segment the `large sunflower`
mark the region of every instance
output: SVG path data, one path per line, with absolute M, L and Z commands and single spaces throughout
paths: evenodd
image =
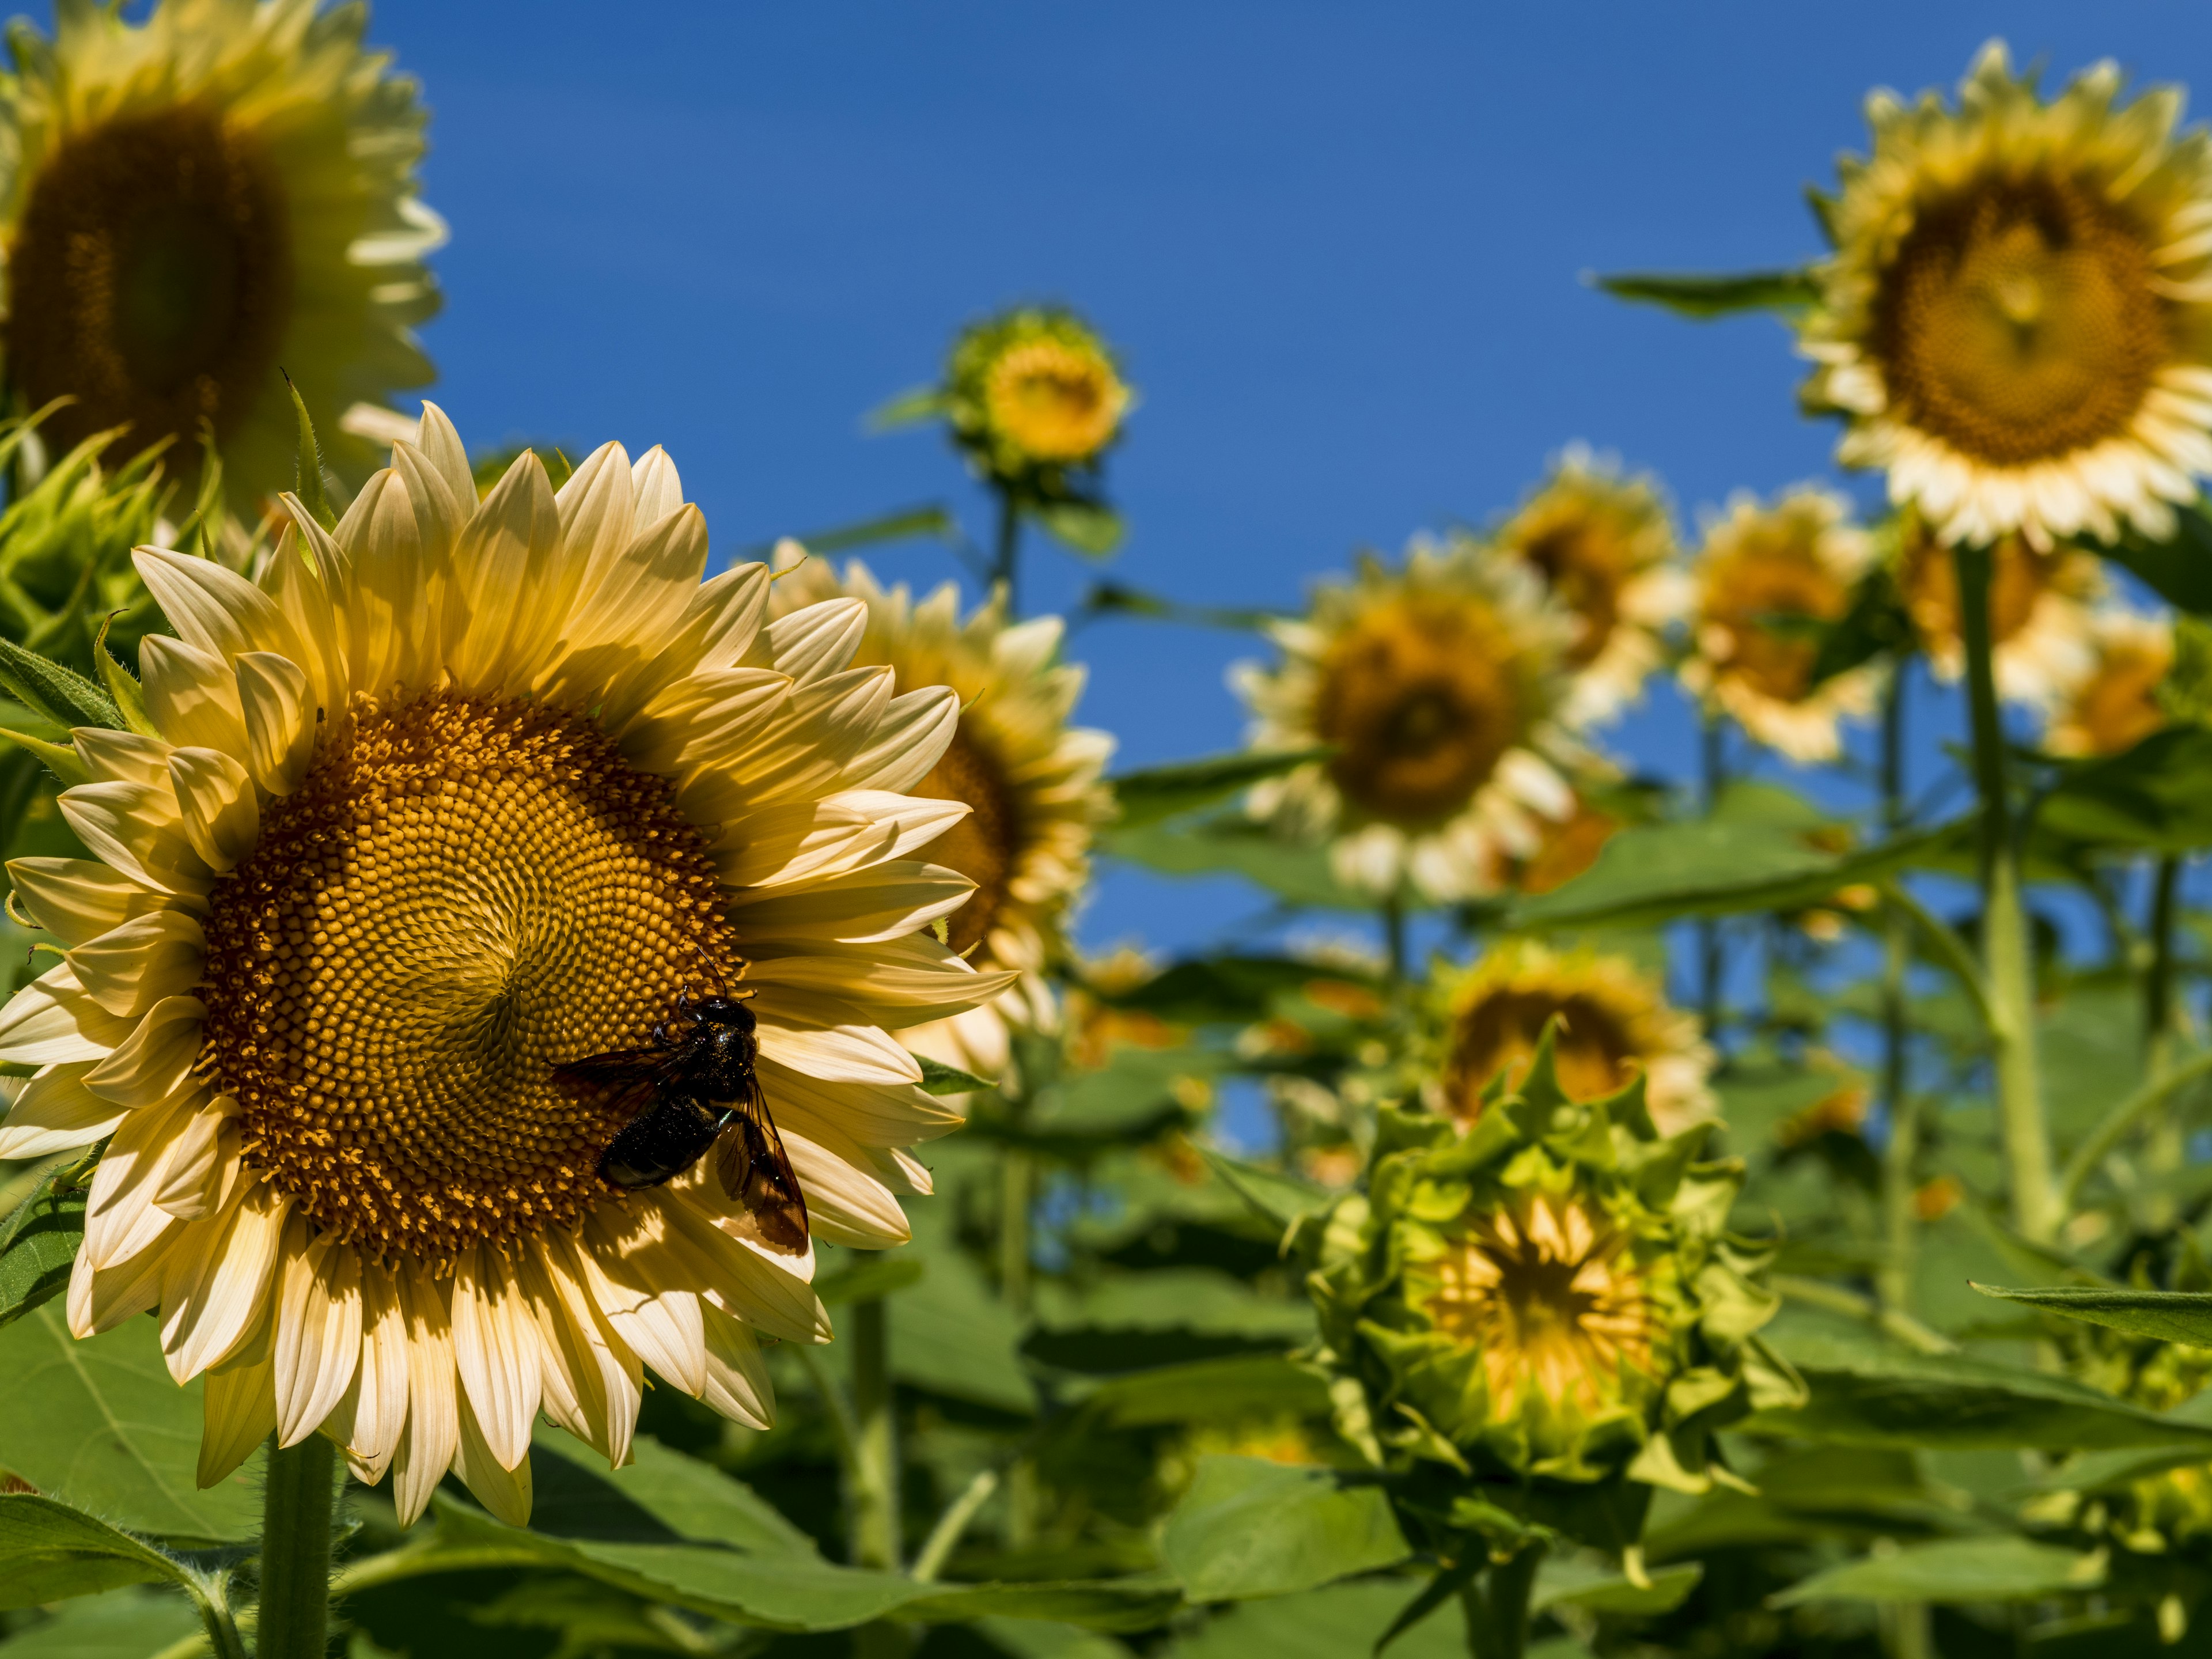
M 1438 542 L 1417 539 L 1398 568 L 1364 556 L 1353 579 L 1322 585 L 1307 617 L 1270 628 L 1282 656 L 1272 667 L 1238 664 L 1231 681 L 1254 713 L 1249 741 L 1261 750 L 1335 749 L 1329 760 L 1306 764 L 1254 790 L 1250 809 L 1297 838 L 1327 839 L 1338 879 L 1384 898 L 1409 886 L 1431 900 L 1450 901 L 1492 890 L 1508 860 L 1535 854 L 1544 822 L 1567 819 L 1576 801 L 1565 775 L 1585 758 L 1559 719 L 1569 691 L 1565 660 L 1574 620 L 1548 599 L 1530 567 L 1465 535 Z
M 1043 971 L 1067 951 L 1062 925 L 1087 878 L 1091 834 L 1114 809 L 1101 773 L 1115 746 L 1110 734 L 1068 724 L 1086 679 L 1083 666 L 1058 660 L 1064 626 L 1053 616 L 1013 623 L 994 600 L 962 617 L 957 586 L 948 582 L 917 602 L 903 585 L 885 590 L 860 561 L 848 562 L 842 581 L 826 561 L 810 560 L 778 575 L 770 602 L 775 614 L 846 596 L 866 605 L 866 624 L 853 660 L 890 668 L 899 691 L 950 686 L 963 708 L 959 728 L 934 768 L 911 787 L 915 795 L 961 802 L 970 810 L 933 848 L 933 857 L 975 883 L 974 897 L 947 921 L 951 947 L 976 965 L 1018 971 L 1023 976 L 992 1003 L 908 1036 L 919 1052 L 994 1077 L 1008 1056 L 1008 1025 L 1050 1025 L 1054 1008 Z
M 1529 563 L 1574 616 L 1577 629 L 1567 657 L 1574 675 L 1566 714 L 1576 724 L 1607 718 L 1634 700 L 1649 674 L 1664 659 L 1663 632 L 1681 617 L 1687 586 L 1674 563 L 1675 541 L 1667 503 L 1653 478 L 1622 477 L 1618 466 L 1578 445 L 1566 449 L 1547 479 L 1498 531 L 1498 545 Z
M 60 802 L 94 860 L 27 859 L 10 865 L 17 899 L 68 954 L 0 1012 L 0 1060 L 39 1066 L 0 1133 L 0 1158 L 103 1140 L 66 1310 L 81 1337 L 154 1310 L 174 1376 L 208 1376 L 202 1480 L 221 1479 L 273 1429 L 285 1444 L 321 1430 L 371 1481 L 392 1469 L 401 1515 L 414 1517 L 450 1466 L 501 1516 L 527 1514 L 531 1427 L 540 1409 L 619 1463 L 638 1411 L 642 1367 L 741 1421 L 764 1423 L 772 1404 L 757 1336 L 824 1340 L 810 1250 L 781 1249 L 704 1159 L 662 1187 L 623 1191 L 600 1176 L 601 1154 L 641 1103 L 565 1085 L 554 1066 L 651 1042 L 702 992 L 746 997 L 758 1020 L 758 1078 L 819 1237 L 878 1248 L 907 1237 L 896 1193 L 928 1185 L 902 1146 L 952 1125 L 890 1029 L 958 1012 L 1005 988 L 917 930 L 959 905 L 971 884 L 912 856 L 965 809 L 908 795 L 951 741 L 958 702 L 943 687 L 896 695 L 889 671 L 847 666 L 867 618 L 856 600 L 809 607 L 763 628 L 769 572 L 747 565 L 702 584 L 707 531 L 665 453 L 599 449 L 556 494 L 526 453 L 480 506 L 453 428 L 431 406 L 330 535 L 299 512 L 258 586 L 212 562 L 143 549 L 138 568 L 178 633 L 143 645 L 148 732 L 78 731 L 84 782 Z
M 2115 609 L 2102 610 L 2091 619 L 2093 660 L 2087 671 L 2065 689 L 2045 731 L 2045 746 L 2053 753 L 2073 757 L 2112 756 L 2131 748 L 2169 723 L 2169 714 L 2158 696 L 2174 664 L 2174 633 L 2170 619 Z
M 1741 493 L 1707 526 L 1705 543 L 1693 570 L 1692 652 L 1679 671 L 1686 685 L 1705 702 L 1729 714 L 1755 739 L 1801 763 L 1831 761 L 1841 751 L 1840 718 L 1869 714 L 1879 681 L 1873 667 L 1857 668 L 1813 683 L 1818 654 L 1816 626 L 1841 619 L 1851 604 L 1853 586 L 1872 560 L 1871 540 L 1850 518 L 1849 504 L 1834 492 L 1808 485 L 1788 490 L 1769 506 Z
M 2053 100 L 2012 73 L 2003 44 L 1993 41 L 1977 57 L 1952 109 L 1932 90 L 1910 106 L 1887 91 L 1869 98 L 1873 155 L 1844 161 L 1838 194 L 1821 205 L 1834 252 L 1819 269 L 1820 299 L 1800 325 L 1802 349 L 1818 364 L 1806 387 L 1807 402 L 1846 419 L 1841 459 L 1887 471 L 1893 499 L 1917 504 L 1945 540 L 1990 541 L 2017 531 L 2038 545 L 2086 530 L 2110 538 L 2122 520 L 2162 536 L 2212 459 L 2212 143 L 2201 130 L 2178 133 L 2182 94 L 2163 87 L 2120 105 L 2121 74 L 2109 61 L 2081 73 Z
M 134 445 L 172 438 L 196 455 L 203 422 L 212 423 L 233 504 L 248 509 L 294 476 L 296 423 L 280 368 L 289 374 L 325 438 L 325 460 L 354 480 L 374 466 L 379 449 L 363 434 L 391 431 L 390 393 L 433 377 L 411 331 L 438 304 L 423 257 L 444 240 L 444 225 L 415 195 L 425 118 L 413 80 L 391 73 L 389 55 L 363 50 L 366 9 L 298 0 L 159 0 L 143 24 L 128 24 L 111 5 L 63 3 L 51 45 L 21 23 L 10 33 L 17 74 L 0 82 L 0 257 L 5 259 L 5 375 L 9 388 L 30 408 L 65 394 L 76 401 L 52 416 L 45 435 L 64 449 L 94 433 L 126 423 Z
M 2008 534 L 1995 544 L 1987 598 L 1995 680 L 2000 696 L 2038 708 L 2048 708 L 2064 689 L 2090 671 L 2094 657 L 2091 608 L 2106 587 L 2100 562 L 2094 556 L 2059 544 L 2039 550 L 2022 535 Z M 1916 513 L 1905 514 L 1896 568 L 1899 596 L 1937 678 L 1955 682 L 1965 668 L 1955 558 Z

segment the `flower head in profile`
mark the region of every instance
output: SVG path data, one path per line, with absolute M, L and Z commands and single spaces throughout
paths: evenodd
M 1686 583 L 1674 564 L 1675 542 L 1670 514 L 1656 481 L 1647 477 L 1624 477 L 1615 464 L 1577 445 L 1564 452 L 1549 476 L 1496 533 L 1498 547 L 1529 564 L 1575 618 L 1575 633 L 1566 655 L 1573 679 L 1565 717 L 1577 726 L 1612 716 L 1636 698 L 1647 676 L 1664 660 L 1664 632 L 1680 619 L 1686 597 Z
M 1060 308 L 1022 308 L 1001 314 L 967 329 L 955 343 L 942 398 L 955 440 L 982 473 L 1022 493 L 1054 495 L 1061 474 L 1093 466 L 1117 437 L 1133 397 L 1104 341 L 1076 314 Z
M 142 23 L 126 22 L 115 6 L 64 3 L 52 43 L 21 24 L 10 35 L 17 72 L 0 88 L 0 116 L 9 141 L 0 160 L 0 243 L 5 259 L 4 371 L 8 387 L 32 409 L 65 396 L 76 400 L 52 415 L 47 435 L 61 447 L 126 423 L 134 446 L 174 439 L 179 455 L 197 455 L 204 422 L 212 427 L 232 503 L 248 509 L 293 478 L 298 428 L 282 368 L 325 435 L 325 460 L 356 480 L 375 465 L 374 436 L 401 430 L 386 398 L 432 378 L 410 329 L 436 310 L 437 295 L 422 258 L 445 240 L 443 223 L 416 198 L 415 176 L 426 118 L 412 81 L 391 72 L 389 56 L 364 50 L 365 9 L 302 0 L 158 0 Z
M 1931 90 L 1910 105 L 1887 90 L 1868 99 L 1872 154 L 1843 162 L 1839 191 L 1820 204 L 1833 252 L 1816 270 L 1820 296 L 1800 325 L 1801 349 L 1815 364 L 1804 399 L 1844 419 L 1842 460 L 1887 471 L 1892 499 L 1917 505 L 1942 540 L 1989 542 L 2017 532 L 2039 548 L 2081 532 L 2112 538 L 2124 521 L 2159 537 L 2212 463 L 2212 146 L 2203 131 L 2179 131 L 2182 94 L 2160 87 L 2124 103 L 2119 69 L 2106 61 L 2079 75 L 2054 99 L 2013 73 L 2004 46 L 1990 42 L 1960 84 L 1955 107 Z
M 896 1194 L 928 1187 L 904 1146 L 954 1125 L 890 1030 L 962 1012 L 1006 988 L 920 930 L 958 907 L 972 884 L 916 856 L 967 809 L 908 794 L 945 752 L 959 709 L 945 687 L 897 692 L 890 670 L 848 665 L 867 623 L 857 599 L 811 606 L 763 626 L 769 574 L 751 564 L 704 581 L 706 527 L 665 454 L 601 447 L 556 493 L 527 453 L 480 504 L 455 429 L 433 406 L 328 534 L 300 509 L 258 583 L 208 561 L 143 548 L 137 567 L 176 633 L 143 643 L 143 712 L 133 731 L 79 729 L 63 813 L 94 857 L 13 861 L 15 899 L 67 952 L 0 1012 L 0 1060 L 37 1067 L 0 1131 L 0 1158 L 101 1143 L 66 1310 L 80 1337 L 152 1311 L 174 1377 L 206 1376 L 203 1480 L 220 1480 L 273 1431 L 286 1445 L 320 1431 L 411 1520 L 449 1468 L 503 1518 L 527 1515 L 531 1427 L 541 1410 L 618 1464 L 625 1460 L 646 1372 L 749 1424 L 773 1409 L 759 1340 L 825 1340 L 810 1249 L 781 1244 L 703 1158 L 659 1187 L 613 1184 L 601 1158 L 649 1098 L 570 1088 L 555 1068 L 654 1041 L 702 993 L 743 1000 L 757 1021 L 757 1078 L 818 1238 L 880 1248 L 908 1236 Z
M 1697 1492 L 1710 1488 L 1709 1435 L 1755 1405 L 1802 1397 L 1793 1377 L 1753 1337 L 1776 1304 L 1755 1279 L 1765 1254 L 1723 1231 L 1742 1175 L 1740 1164 L 1697 1162 L 1706 1124 L 1662 1137 L 1643 1105 L 1641 1080 L 1611 1096 L 1577 1102 L 1562 1088 L 1546 1040 L 1516 1084 L 1499 1075 L 1470 1127 L 1425 1112 L 1382 1111 L 1364 1195 L 1341 1199 L 1332 1214 L 1301 1230 L 1318 1263 L 1309 1283 L 1321 1311 L 1321 1361 L 1353 1389 L 1337 1390 L 1340 1431 L 1381 1463 L 1443 1464 L 1478 1480 L 1598 1484 L 1628 1479 Z
M 1559 719 L 1569 690 L 1565 658 L 1575 625 L 1528 565 L 1468 536 L 1416 541 L 1399 566 L 1365 555 L 1352 579 L 1322 585 L 1306 617 L 1270 628 L 1281 655 L 1274 665 L 1238 665 L 1231 682 L 1254 714 L 1249 741 L 1262 750 L 1332 747 L 1335 753 L 1259 787 L 1249 798 L 1252 811 L 1295 838 L 1327 841 L 1339 880 L 1383 897 L 1407 890 L 1445 902 L 1494 890 L 1503 860 L 1535 853 L 1545 822 L 1566 819 L 1576 799 L 1567 777 L 1588 759 Z
M 1873 559 L 1872 544 L 1863 530 L 1850 520 L 1849 504 L 1834 492 L 1808 484 L 1785 491 L 1769 505 L 1740 493 L 1710 522 L 1692 574 L 1692 651 L 1680 670 L 1685 685 L 1706 705 L 1732 716 L 1753 738 L 1802 763 L 1832 760 L 1841 751 L 1840 720 L 1870 713 L 1878 684 L 1875 669 L 1862 666 L 1814 682 L 1819 648 L 1814 629 L 1843 618 L 1851 605 L 1853 588 Z
M 1440 969 L 1430 990 L 1431 1018 L 1441 1060 L 1436 1072 L 1442 1109 L 1463 1126 L 1475 1121 L 1495 1082 L 1514 1090 L 1524 1081 L 1544 1034 L 1551 1030 L 1554 1078 L 1569 1098 L 1583 1101 L 1614 1097 L 1637 1077 L 1644 1079 L 1645 1103 L 1662 1133 L 1676 1133 L 1717 1109 L 1708 1080 L 1715 1060 L 1693 1015 L 1670 1006 L 1656 979 L 1626 957 L 1585 948 L 1563 952 L 1528 939 L 1504 940 L 1468 968 Z
M 2098 611 L 2090 620 L 2091 659 L 2087 669 L 2067 686 L 2054 708 L 2045 734 L 2045 745 L 2051 753 L 2083 758 L 2122 753 L 2168 725 L 2172 717 L 2160 694 L 2175 666 L 2175 631 L 2172 620 L 2113 607 Z
M 1014 971 L 1022 976 L 991 1004 L 908 1035 L 917 1051 L 979 1074 L 995 1077 L 1007 1060 L 1009 1027 L 1050 1027 L 1055 1014 L 1044 970 L 1068 955 L 1064 925 L 1087 879 L 1092 833 L 1112 812 L 1112 797 L 1101 775 L 1114 747 L 1110 734 L 1069 724 L 1086 671 L 1058 657 L 1064 626 L 1054 616 L 1013 623 L 995 601 L 962 615 L 957 588 L 949 581 L 919 600 L 902 584 L 885 590 L 857 559 L 840 576 L 825 561 L 805 559 L 792 545 L 770 595 L 772 616 L 846 597 L 865 605 L 866 622 L 853 661 L 890 669 L 899 693 L 950 687 L 963 710 L 957 730 L 933 767 L 909 789 L 916 796 L 959 803 L 969 811 L 932 846 L 932 859 L 975 883 L 974 896 L 947 921 L 951 949 L 978 967 Z
M 2064 690 L 2090 671 L 2093 659 L 2092 608 L 2106 589 L 2100 562 L 2093 556 L 2061 545 L 2039 551 L 2023 536 L 2007 535 L 1992 547 L 1988 604 L 1994 678 L 2001 698 L 2046 710 Z M 1966 665 L 1954 556 L 1916 513 L 1903 517 L 1895 575 L 1900 601 L 1934 672 L 1942 681 L 1956 682 Z

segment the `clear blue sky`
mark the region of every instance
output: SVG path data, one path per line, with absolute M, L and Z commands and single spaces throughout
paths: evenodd
M 1073 301 L 1116 341 L 1144 399 L 1110 473 L 1131 531 L 1114 576 L 1196 602 L 1286 605 L 1357 546 L 1509 506 L 1558 446 L 1579 437 L 1662 474 L 1683 509 L 1829 471 L 1832 431 L 1794 415 L 1799 368 L 1779 327 L 1761 318 L 1698 326 L 1590 293 L 1579 273 L 1628 268 L 1736 269 L 1799 260 L 1819 246 L 1802 193 L 1864 135 L 1859 104 L 1869 86 L 1950 86 L 1993 33 L 2060 76 L 2109 54 L 2140 79 L 2199 82 L 2212 109 L 2212 9 L 2180 3 L 1569 5 L 1219 3 L 600 4 L 379 0 L 372 34 L 423 80 L 434 113 L 426 194 L 454 229 L 438 264 L 447 305 L 428 334 L 443 402 L 473 444 L 512 435 L 669 447 L 726 556 L 763 538 L 948 496 L 980 526 L 981 502 L 934 435 L 864 436 L 863 411 L 935 372 L 951 330 L 975 313 L 1024 296 Z M 1126 763 L 1144 764 L 1234 745 L 1242 724 L 1222 671 L 1250 641 L 1207 631 L 1109 622 L 1074 641 L 1093 672 L 1084 715 L 1120 733 Z M 1085 924 L 1094 942 L 1140 933 L 1165 945 L 1209 937 L 1254 908 L 1239 894 L 1124 876 L 1109 879 Z M 1620 742 L 1649 770 L 1686 764 L 1689 726 L 1665 693 Z M 1039 608 L 1071 604 L 1092 573 L 1040 548 L 1029 586 Z M 951 569 L 945 553 L 919 543 L 875 556 L 880 573 L 933 583 Z

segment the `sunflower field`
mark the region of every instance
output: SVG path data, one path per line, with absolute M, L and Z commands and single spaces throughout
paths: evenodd
M 1992 41 L 1953 89 L 1869 95 L 1865 139 L 1814 197 L 1826 252 L 1799 268 L 1594 279 L 1650 329 L 1759 312 L 1805 364 L 1798 411 L 1834 434 L 1835 476 L 1680 517 L 1659 479 L 1571 443 L 1513 505 L 1316 573 L 1298 611 L 1224 609 L 1115 581 L 1117 452 L 1144 439 L 1138 368 L 1073 304 L 1022 300 L 954 327 L 936 377 L 869 417 L 933 435 L 989 522 L 853 500 L 844 527 L 732 552 L 666 453 L 464 435 L 439 404 L 424 339 L 449 226 L 422 198 L 428 105 L 359 6 L 307 0 L 58 0 L 49 26 L 12 24 L 0 81 L 0 1659 L 585 1659 L 652 1654 L 936 1659 L 2100 1659 L 2212 1651 L 2212 923 L 2188 878 L 2212 828 L 2212 141 L 2172 87 L 2023 69 Z M 1080 621 L 1231 630 L 1245 747 L 1133 768 L 1085 717 L 1079 641 L 1024 579 L 1062 554 L 1099 570 Z M 1226 945 L 1111 947 L 1110 871 L 1241 883 L 1259 919 Z M 1692 763 L 1631 751 L 1624 722 L 1663 686 L 1697 711 Z

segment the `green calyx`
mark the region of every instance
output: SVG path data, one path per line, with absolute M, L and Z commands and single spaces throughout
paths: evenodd
M 1757 1280 L 1769 1252 L 1724 1230 L 1743 1173 L 1740 1163 L 1698 1161 L 1708 1124 L 1662 1138 L 1645 1109 L 1641 1079 L 1610 1098 L 1575 1103 L 1558 1085 L 1549 1027 L 1518 1091 L 1494 1079 L 1466 1133 L 1431 1113 L 1383 1109 L 1364 1198 L 1353 1195 L 1306 1228 L 1303 1239 L 1316 1264 L 1308 1283 L 1322 1315 L 1319 1361 L 1333 1377 L 1340 1429 L 1377 1462 L 1407 1470 L 1443 1464 L 1463 1476 L 1584 1485 L 1628 1480 L 1703 1492 L 1717 1477 L 1709 1453 L 1713 1431 L 1756 1408 L 1802 1402 L 1802 1384 L 1755 1337 L 1777 1301 Z
M 954 343 L 939 405 L 954 439 L 978 471 L 1029 503 L 1090 502 L 1096 492 L 1085 485 L 1101 455 L 1117 439 L 1131 394 L 1105 342 L 1075 313 L 1061 308 L 1024 307 L 1004 313 L 966 329 Z

